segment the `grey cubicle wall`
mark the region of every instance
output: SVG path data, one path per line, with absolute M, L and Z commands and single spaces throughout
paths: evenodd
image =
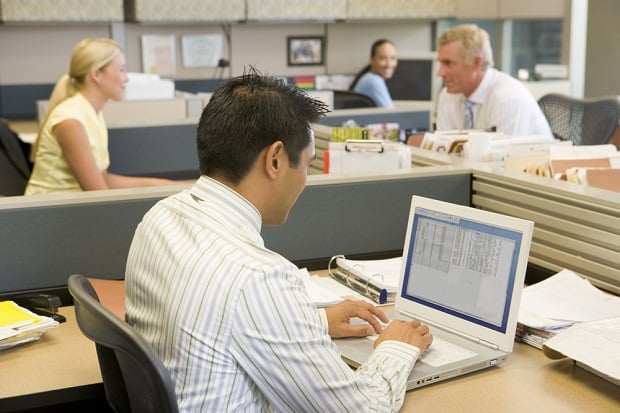
M 109 129 L 109 149 L 111 162 L 110 171 L 119 174 L 137 176 L 154 176 L 175 179 L 193 179 L 200 176 L 196 144 L 196 134 L 197 122 L 166 125 L 149 126 L 113 127 Z
M 389 112 L 385 111 L 377 113 L 367 112 L 369 113 L 356 113 L 340 114 L 347 111 L 335 111 L 320 121 L 322 124 L 330 126 L 341 126 L 345 122 L 351 120 L 355 121 L 359 125 L 365 125 L 375 123 L 398 123 L 401 129 L 424 131 L 430 130 L 430 110 L 406 110 L 398 111 L 394 110 Z
M 403 247 L 411 197 L 415 194 L 464 205 L 470 205 L 471 193 L 470 173 L 445 176 L 417 177 L 412 179 L 393 179 L 364 182 L 309 186 L 301 195 L 283 227 L 264 227 L 263 234 L 266 244 L 299 265 L 322 269 L 327 267 L 329 257 L 338 254 L 357 256 L 369 255 L 379 257 L 383 255 L 394 256 L 401 253 Z
M 0 200 L 0 295 L 20 291 L 65 288 L 68 275 L 78 272 L 92 277 L 111 279 L 123 279 L 127 252 L 136 226 L 145 212 L 167 193 L 158 187 L 150 197 L 149 192 L 91 199 L 64 204 L 58 202 L 42 204 L 33 203 L 15 208 L 19 200 Z M 471 173 L 466 172 L 437 176 L 422 176 L 406 175 L 399 179 L 337 183 L 310 184 L 295 205 L 285 225 L 264 228 L 263 233 L 266 245 L 300 265 L 314 264 L 316 268 L 323 268 L 332 254 L 358 255 L 398 251 L 402 246 L 409 202 L 412 194 L 420 194 L 458 203 L 470 204 Z
M 109 148 L 111 163 L 109 170 L 115 173 L 134 176 L 154 176 L 175 179 L 193 179 L 199 177 L 199 168 L 196 144 L 196 130 L 198 121 L 187 120 L 179 123 L 155 125 L 110 126 L 109 131 Z M 322 125 L 337 126 L 348 120 L 355 120 L 358 124 L 363 125 L 374 123 L 396 122 L 404 129 L 429 130 L 429 111 L 410 108 L 388 110 L 373 108 L 361 110 L 354 110 L 334 111 L 321 121 Z

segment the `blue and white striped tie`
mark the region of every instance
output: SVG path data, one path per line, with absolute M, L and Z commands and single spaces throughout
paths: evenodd
M 464 129 L 473 129 L 473 108 L 474 102 L 467 100 L 465 102 L 465 110 L 464 125 Z

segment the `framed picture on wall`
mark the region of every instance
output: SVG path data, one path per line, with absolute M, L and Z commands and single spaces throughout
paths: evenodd
M 320 65 L 324 65 L 325 43 L 325 38 L 322 36 L 287 36 L 287 52 L 288 66 L 299 66 Z

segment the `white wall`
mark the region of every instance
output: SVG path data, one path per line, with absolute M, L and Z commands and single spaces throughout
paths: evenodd
M 386 37 L 395 42 L 400 57 L 431 50 L 431 23 L 427 21 L 414 22 L 368 23 L 300 24 L 268 24 L 250 23 L 226 25 L 208 25 L 188 24 L 184 25 L 123 23 L 112 26 L 108 24 L 77 24 L 63 25 L 57 24 L 0 25 L 0 85 L 41 84 L 54 83 L 68 68 L 71 50 L 83 37 L 114 37 L 124 45 L 127 59 L 127 71 L 142 72 L 140 36 L 144 34 L 154 34 L 175 35 L 176 51 L 176 79 L 211 79 L 216 77 L 215 68 L 184 68 L 181 59 L 181 36 L 188 34 L 205 34 L 222 33 L 224 40 L 223 57 L 231 61 L 231 68 L 224 73 L 224 77 L 241 74 L 245 65 L 251 64 L 270 74 L 284 76 L 355 73 L 368 62 L 370 46 L 376 39 Z M 286 40 L 288 35 L 314 35 L 326 37 L 325 66 L 302 66 L 288 67 L 287 62 L 287 45 Z M 225 40 L 230 32 L 230 44 Z

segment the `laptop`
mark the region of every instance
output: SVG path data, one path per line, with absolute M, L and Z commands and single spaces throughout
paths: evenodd
M 393 311 L 388 312 L 388 317 L 409 320 L 416 319 L 428 325 L 434 337 L 433 343 L 418 359 L 408 380 L 407 391 L 416 388 L 486 368 L 503 364 L 513 347 L 520 301 L 529 253 L 534 223 L 527 220 L 413 195 L 405 240 L 399 285 Z M 344 361 L 356 368 L 365 362 L 373 350 L 375 337 L 335 339 Z

